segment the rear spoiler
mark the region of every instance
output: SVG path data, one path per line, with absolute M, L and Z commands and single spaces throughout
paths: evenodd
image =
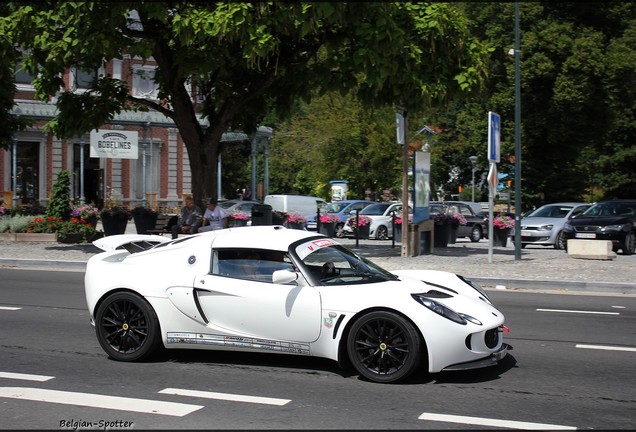
M 122 235 L 106 236 L 92 242 L 93 244 L 100 249 L 104 251 L 112 251 L 122 249 L 126 249 L 130 254 L 144 251 L 152 248 L 158 244 L 160 244 L 172 241 L 172 239 L 164 237 L 160 235 L 134 234 L 120 234 Z

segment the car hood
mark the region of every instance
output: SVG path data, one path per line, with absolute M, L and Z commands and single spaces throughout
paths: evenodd
M 525 226 L 533 226 L 554 225 L 559 226 L 564 224 L 567 219 L 565 218 L 556 218 L 534 217 L 530 217 L 528 218 L 522 218 L 520 222 L 522 227 Z
M 623 216 L 580 216 L 573 218 L 569 221 L 570 225 L 575 226 L 595 225 L 596 226 L 619 225 L 634 222 L 634 218 Z

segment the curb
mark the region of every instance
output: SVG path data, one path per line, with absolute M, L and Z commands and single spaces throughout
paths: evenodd
M 636 284 L 615 282 L 583 281 L 570 281 L 523 279 L 473 277 L 466 275 L 471 280 L 485 287 L 493 289 L 503 286 L 505 290 L 523 289 L 534 290 L 541 290 L 557 292 L 570 291 L 604 293 L 636 295 Z M 54 271 L 70 271 L 83 272 L 86 268 L 86 261 L 64 261 L 29 259 L 12 259 L 0 258 L 0 267 L 23 269 L 40 269 Z

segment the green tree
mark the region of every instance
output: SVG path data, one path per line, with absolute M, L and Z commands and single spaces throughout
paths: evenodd
M 260 2 L 250 3 L 61 1 L 11 2 L 1 10 L 5 16 L 0 21 L 2 47 L 21 47 L 21 66 L 36 77 L 34 85 L 41 101 L 56 95 L 59 115 L 48 125 L 55 135 L 66 139 L 107 124 L 121 109 L 155 110 L 174 120 L 188 151 L 195 199 L 216 195 L 217 161 L 222 133 L 230 129 L 252 132 L 262 120 L 269 107 L 284 116 L 297 98 L 309 100 L 315 90 L 321 94 L 331 90 L 345 92 L 355 87 L 357 98 L 366 105 L 394 104 L 414 109 L 450 98 L 455 94 L 475 88 L 481 81 L 485 67 L 483 46 L 469 36 L 467 21 L 452 3 L 359 3 L 355 2 L 313 3 Z M 87 93 L 77 94 L 63 88 L 62 73 L 71 67 L 95 71 L 104 60 L 121 59 L 125 56 L 157 61 L 158 67 L 154 79 L 159 86 L 159 101 L 130 97 L 126 83 L 109 75 L 99 77 Z M 203 100 L 193 104 L 191 89 Z
M 46 209 L 46 216 L 59 218 L 63 220 L 69 220 L 72 212 L 70 196 L 70 173 L 66 170 L 62 170 L 58 174 L 51 193 L 51 198 Z

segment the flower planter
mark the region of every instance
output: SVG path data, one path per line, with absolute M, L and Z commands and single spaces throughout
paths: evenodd
M 143 212 L 141 213 L 133 214 L 133 219 L 135 224 L 136 230 L 138 234 L 148 234 L 148 230 L 152 230 L 155 229 L 156 224 L 158 216 L 157 212 Z M 125 233 L 125 227 L 124 230 Z
M 102 214 L 102 223 L 104 234 L 107 236 L 116 235 L 125 233 L 128 220 L 128 216 L 125 214 L 114 214 L 112 215 Z
M 494 229 L 493 232 L 493 242 L 495 246 L 499 246 L 506 247 L 507 245 L 508 238 L 511 230 L 509 229 Z
M 448 243 L 451 244 L 455 244 L 457 239 L 458 231 L 459 226 L 451 224 L 450 226 L 449 233 L 449 238 Z
M 229 221 L 229 227 L 238 227 L 247 226 L 247 220 L 245 219 L 240 219 L 230 218 Z
M 82 233 L 69 233 L 65 234 L 58 234 L 57 242 L 67 244 L 83 243 L 84 241 L 84 237 Z
M 299 222 L 289 222 L 289 221 L 286 223 L 287 227 L 287 228 L 294 229 L 302 230 L 303 228 L 303 223 Z
M 401 224 L 397 224 L 394 226 L 393 237 L 396 243 L 397 242 L 401 242 L 402 240 L 402 226 Z
M 354 237 L 358 239 L 369 239 L 370 233 L 370 225 L 368 224 L 366 225 L 357 227 L 353 227 Z
M 326 235 L 327 236 L 333 238 L 336 236 L 336 223 L 334 222 L 332 223 L 321 223 L 320 226 L 320 234 Z
M 434 224 L 434 239 L 433 243 L 434 247 L 447 247 L 448 245 L 450 234 L 450 224 Z

